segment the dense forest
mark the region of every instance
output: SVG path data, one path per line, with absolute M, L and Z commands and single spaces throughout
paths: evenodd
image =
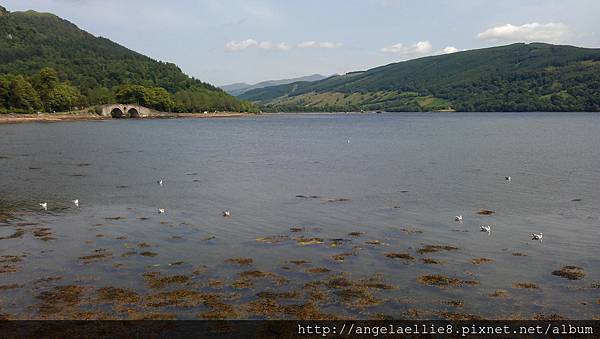
M 538 43 L 526 44 L 521 43 L 497 47 L 459 52 L 452 54 L 427 57 L 388 65 L 361 72 L 354 72 L 314 82 L 301 82 L 253 90 L 245 93 L 239 97 L 259 103 L 265 111 L 356 111 L 360 110 L 423 111 L 450 110 L 463 111 L 600 111 L 600 50 Z
M 157 61 L 128 49 L 107 39 L 93 36 L 69 22 L 51 14 L 31 11 L 23 12 L 9 12 L 0 5 L 0 113 L 13 112 L 28 113 L 40 111 L 60 111 L 115 102 L 138 103 L 158 110 L 181 112 L 224 111 L 242 111 L 257 112 L 257 106 L 238 99 L 211 85 L 187 76 L 174 64 Z

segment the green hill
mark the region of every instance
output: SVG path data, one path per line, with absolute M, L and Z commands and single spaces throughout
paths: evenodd
M 75 25 L 52 14 L 31 11 L 10 13 L 0 5 L 0 111 L 23 111 L 28 112 L 41 109 L 50 110 L 56 108 L 43 97 L 48 94 L 48 88 L 42 88 L 40 71 L 45 68 L 50 68 L 56 71 L 57 79 L 51 79 L 55 84 L 63 86 L 55 94 L 64 96 L 63 90 L 68 89 L 72 97 L 67 106 L 78 105 L 92 105 L 124 100 L 135 101 L 151 106 L 157 101 L 162 101 L 158 108 L 184 112 L 195 112 L 207 110 L 232 111 L 244 111 L 256 109 L 253 105 L 241 101 L 211 85 L 187 76 L 174 64 L 157 61 L 128 49 L 105 38 L 97 37 L 80 29 Z M 34 96 L 26 98 L 15 97 L 27 93 Z M 123 85 L 132 85 L 127 88 L 119 88 Z M 166 90 L 167 96 L 160 89 Z M 121 97 L 117 96 L 121 90 Z M 130 95 L 123 97 L 123 93 Z
M 258 103 L 266 111 L 345 111 L 358 110 L 423 111 L 451 110 L 462 111 L 600 111 L 600 50 L 538 43 L 526 44 L 521 43 L 497 47 L 459 52 L 452 54 L 427 57 L 387 65 L 361 72 L 354 72 L 310 83 L 302 82 L 253 90 L 242 94 L 240 98 Z

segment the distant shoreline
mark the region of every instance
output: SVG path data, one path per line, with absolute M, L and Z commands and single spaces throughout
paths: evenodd
M 135 120 L 158 119 L 190 119 L 213 118 L 226 118 L 248 116 L 253 116 L 256 114 L 250 113 L 228 112 L 206 113 L 163 113 L 142 118 L 130 119 L 115 119 L 88 112 L 66 112 L 62 113 L 51 113 L 29 114 L 0 114 L 0 125 L 7 124 L 13 124 L 33 122 L 54 122 L 77 121 L 93 121 L 116 120 Z

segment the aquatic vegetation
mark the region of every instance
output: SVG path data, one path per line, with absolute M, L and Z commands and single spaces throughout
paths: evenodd
M 482 215 L 491 215 L 496 213 L 495 211 L 486 209 L 480 209 L 477 213 L 477 214 Z
M 456 308 L 460 308 L 464 307 L 464 302 L 461 300 L 450 300 L 446 301 L 443 301 L 442 303 Z
M 225 284 L 226 283 L 222 280 L 216 279 L 209 279 L 208 282 L 208 286 L 214 289 L 218 289 L 223 287 Z
M 241 278 L 236 280 L 231 284 L 233 288 L 239 289 L 245 289 L 254 287 L 254 283 L 250 279 L 246 278 Z
M 102 249 L 97 249 L 93 251 L 95 254 L 88 255 L 79 257 L 79 260 L 82 260 L 84 264 L 87 264 L 95 262 L 112 257 L 112 253 L 106 249 L 100 248 Z
M 417 281 L 425 285 L 435 286 L 442 287 L 453 287 L 465 285 L 478 285 L 478 281 L 468 280 L 463 280 L 452 278 L 439 274 L 432 274 L 430 275 L 423 275 L 417 278 Z
M 364 244 L 375 245 L 381 245 L 382 243 L 378 240 L 369 240 L 364 242 L 366 243 Z
M 159 289 L 166 287 L 172 284 L 183 284 L 189 282 L 189 277 L 184 275 L 162 276 L 160 272 L 148 272 L 143 274 L 144 279 L 145 279 L 147 284 L 150 288 Z
M 272 244 L 278 243 L 289 240 L 291 238 L 288 236 L 266 236 L 268 237 L 264 237 L 256 238 L 256 242 L 257 241 L 265 243 Z
M 43 241 L 55 240 L 56 238 L 51 236 L 54 234 L 50 230 L 50 228 L 34 228 L 33 233 L 34 237 L 38 238 Z
M 513 287 L 523 289 L 539 289 L 539 287 L 537 284 L 528 282 L 519 282 L 513 284 Z
M 556 313 L 548 315 L 542 314 L 535 314 L 532 318 L 533 320 L 544 321 L 554 321 L 567 320 L 569 319 Z
M 38 306 L 39 313 L 43 315 L 53 315 L 69 308 L 76 306 L 80 303 L 84 288 L 80 286 L 72 285 L 67 285 L 63 286 L 57 286 L 48 291 L 41 292 L 37 297 L 41 302 Z
M 584 278 L 585 274 L 585 273 L 581 267 L 575 266 L 565 266 L 559 270 L 556 270 L 552 272 L 553 275 L 568 279 L 569 280 L 580 280 Z
M 471 314 L 452 312 L 439 312 L 438 315 L 442 318 L 447 319 L 445 320 L 460 321 L 482 320 L 484 320 L 484 318 L 483 317 Z
M 236 264 L 240 266 L 247 266 L 252 264 L 253 263 L 253 259 L 251 258 L 231 258 L 224 261 L 227 263 Z
M 447 245 L 427 245 L 417 250 L 418 255 L 419 254 L 432 253 L 443 251 L 455 251 L 459 249 L 458 247 Z
M 147 257 L 153 257 L 158 256 L 158 253 L 147 251 L 143 252 L 141 252 L 140 255 Z
M 343 262 L 346 258 L 354 255 L 354 253 L 350 252 L 346 252 L 348 253 L 343 253 L 331 256 L 331 259 L 338 262 Z
M 269 272 L 265 272 L 256 270 L 251 270 L 253 271 L 246 271 L 238 273 L 238 276 L 242 279 L 256 279 L 265 278 L 271 280 L 274 284 L 278 285 L 282 285 L 287 283 L 288 281 L 287 279 L 281 276 L 274 273 Z
M 137 252 L 135 251 L 129 251 L 124 253 L 120 256 L 123 257 L 127 257 L 132 256 L 137 254 Z
M 24 285 L 22 284 L 13 283 L 13 284 L 4 285 L 0 285 L 0 291 L 5 290 L 16 289 L 24 287 Z
M 364 232 L 360 232 L 354 231 L 356 232 L 351 232 L 347 234 L 350 236 L 359 237 L 365 234 Z
M 276 299 L 296 299 L 300 298 L 300 293 L 295 291 L 293 292 L 278 292 L 268 291 L 264 291 L 256 294 L 257 298 Z
M 104 219 L 109 220 L 113 220 L 115 221 L 122 220 L 126 219 L 126 217 L 118 216 L 114 217 L 107 217 Z
M 302 260 L 292 260 L 289 262 L 295 265 L 302 265 L 310 263 L 310 261 Z
M 421 261 L 425 264 L 441 264 L 441 261 L 430 258 L 422 258 Z
M 122 304 L 134 304 L 140 302 L 140 296 L 136 293 L 127 289 L 122 288 L 110 287 L 104 287 L 97 290 L 98 298 L 97 296 L 98 301 L 102 302 L 106 302 Z
M 33 282 L 34 285 L 42 284 L 55 281 L 59 281 L 63 279 L 62 278 L 61 276 L 48 276 L 50 277 L 42 278 L 41 278 Z
M 346 202 L 351 201 L 351 199 L 345 198 L 335 198 L 333 199 L 329 199 L 328 202 Z
M 290 227 L 290 232 L 296 233 L 297 232 L 303 232 L 304 230 L 304 228 L 298 227 L 292 227 L 291 229 Z
M 192 275 L 199 275 L 205 273 L 207 269 L 207 267 L 203 265 L 198 265 L 200 266 L 196 266 L 194 270 L 192 271 Z
M 480 265 L 485 263 L 489 263 L 495 261 L 492 259 L 487 258 L 481 257 L 483 258 L 476 258 L 471 260 L 471 263 L 474 265 Z
M 524 257 L 522 256 L 527 256 L 526 254 L 518 252 L 516 252 L 512 253 L 513 256 Z
M 509 295 L 508 291 L 499 289 L 490 294 L 490 297 L 495 298 L 507 298 Z
M 401 231 L 403 231 L 405 233 L 410 235 L 415 234 L 421 234 L 424 232 L 421 230 L 416 229 L 412 228 L 402 228 Z
M 146 248 L 151 247 L 151 245 L 147 243 L 143 242 L 140 243 L 139 244 L 138 242 L 137 247 L 142 248 Z
M 327 273 L 331 272 L 331 270 L 327 268 L 323 267 L 318 267 L 316 268 L 310 268 L 306 270 L 307 273 L 312 274 L 318 274 Z
M 309 245 L 320 244 L 324 243 L 324 239 L 315 237 L 316 238 L 309 238 L 301 237 L 299 238 L 294 238 L 298 245 L 304 246 Z
M 26 232 L 22 229 L 16 229 L 16 231 L 12 234 L 8 236 L 2 237 L 0 237 L 0 240 L 13 239 L 17 238 L 21 238 L 25 233 Z
M 407 253 L 387 253 L 385 254 L 384 254 L 387 258 L 396 259 L 410 260 L 414 260 L 415 258 L 409 254 Z
M 9 213 L 5 211 L 0 211 L 0 223 L 6 223 L 12 219 L 13 219 L 13 216 Z

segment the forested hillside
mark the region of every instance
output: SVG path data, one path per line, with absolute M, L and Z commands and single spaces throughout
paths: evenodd
M 0 6 L 0 112 L 25 112 L 62 110 L 126 100 L 161 110 L 182 112 L 219 111 L 256 111 L 256 107 L 233 97 L 216 87 L 185 75 L 175 64 L 157 61 L 128 49 L 105 38 L 97 37 L 80 29 L 75 25 L 52 14 L 31 11 L 10 13 Z
M 388 65 L 361 72 L 354 72 L 311 83 L 297 83 L 254 90 L 245 93 L 239 97 L 259 103 L 266 111 L 341 111 L 362 110 L 414 111 L 456 110 L 461 111 L 600 111 L 600 49 L 592 49 L 536 43 L 528 44 L 517 44 L 422 58 Z

